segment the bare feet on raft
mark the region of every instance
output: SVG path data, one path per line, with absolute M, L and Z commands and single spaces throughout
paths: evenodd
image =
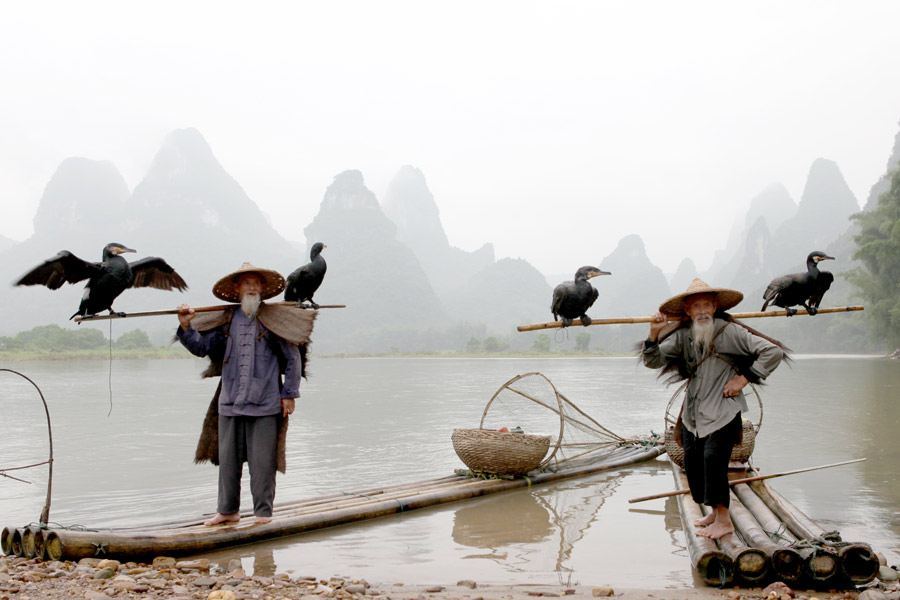
M 710 525 L 715 521 L 716 517 L 715 513 L 711 512 L 703 518 L 695 520 L 694 523 L 695 527 L 706 527 Z
M 224 514 L 218 513 L 213 517 L 204 522 L 204 526 L 213 526 L 226 524 L 231 523 L 237 523 L 240 519 L 240 513 Z
M 269 523 L 273 520 L 271 516 L 266 517 L 264 516 L 258 516 L 256 517 L 255 518 L 255 524 L 259 525 L 260 524 L 264 524 Z

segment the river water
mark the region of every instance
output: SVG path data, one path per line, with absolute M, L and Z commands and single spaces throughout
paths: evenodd
M 677 587 L 694 584 L 675 502 L 671 499 L 629 505 L 627 499 L 670 490 L 673 478 L 665 459 L 613 472 L 494 495 L 206 555 L 216 562 L 240 557 L 248 571 L 264 574 L 292 569 L 295 575 L 364 577 L 373 582 L 450 583 L 469 578 L 484 583 L 526 583 Z M 489 359 L 415 358 L 314 358 L 289 432 L 287 475 L 279 475 L 276 503 L 329 492 L 346 491 L 440 477 L 462 466 L 449 441 L 453 427 L 477 427 L 486 402 L 504 382 L 517 374 L 538 371 L 548 376 L 563 394 L 607 428 L 627 438 L 662 431 L 664 410 L 672 392 L 632 358 Z M 29 376 L 42 389 L 50 408 L 55 456 L 50 520 L 57 524 L 111 527 L 189 518 L 215 511 L 216 468 L 192 463 L 193 450 L 215 382 L 199 379 L 205 360 L 119 360 L 115 361 L 33 361 L 0 364 Z M 770 473 L 866 457 L 866 462 L 776 479 L 772 485 L 826 529 L 838 529 L 847 540 L 869 542 L 893 564 L 900 563 L 900 449 L 900 362 L 873 357 L 802 356 L 779 368 L 762 390 L 764 412 L 753 461 L 764 472 Z M 0 372 L 0 469 L 40 462 L 48 456 L 46 417 L 34 386 L 11 373 Z M 33 483 L 0 478 L 0 525 L 22 525 L 38 520 L 46 495 L 46 467 L 8 472 Z M 246 475 L 244 507 L 251 506 Z

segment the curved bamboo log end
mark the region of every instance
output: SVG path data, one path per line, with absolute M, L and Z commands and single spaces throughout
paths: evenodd
M 803 578 L 805 570 L 805 561 L 797 551 L 791 548 L 784 547 L 773 552 L 771 558 L 773 570 L 778 578 L 789 584 L 795 584 L 800 582 Z
M 27 527 L 23 530 L 21 539 L 22 547 L 22 555 L 27 558 L 33 558 L 35 555 L 35 529 L 31 527 Z
M 735 570 L 740 579 L 745 583 L 754 586 L 769 579 L 772 569 L 769 557 L 764 551 L 757 549 L 748 547 L 741 551 L 734 561 Z
M 4 527 L 0 533 L 0 548 L 4 555 L 12 555 L 12 539 L 13 531 L 8 527 Z
M 46 557 L 46 560 L 61 560 L 63 555 L 61 542 L 58 535 L 52 531 L 48 531 L 44 537 L 44 553 Z
M 829 550 L 818 548 L 808 557 L 806 567 L 807 575 L 815 582 L 821 585 L 833 583 L 838 579 L 841 573 L 840 564 L 840 559 L 837 554 Z
M 855 585 L 863 585 L 873 581 L 878 574 L 880 564 L 877 557 L 869 545 L 861 543 L 853 543 L 839 549 L 839 555 L 841 559 L 841 569 L 844 576 Z
M 35 557 L 36 557 L 42 560 L 46 560 L 46 554 L 45 539 L 44 532 L 39 528 L 35 531 L 34 535 Z
M 697 571 L 701 578 L 707 585 L 723 587 L 732 583 L 734 576 L 734 565 L 732 560 L 719 550 L 705 553 L 698 560 L 696 566 Z
M 23 530 L 19 528 L 16 528 L 12 535 L 11 544 L 11 549 L 13 554 L 19 557 L 23 556 L 23 544 L 22 540 L 23 534 Z

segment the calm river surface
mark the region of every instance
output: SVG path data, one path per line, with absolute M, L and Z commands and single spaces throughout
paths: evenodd
M 672 489 L 669 464 L 661 460 L 614 472 L 490 496 L 208 555 L 213 561 L 241 557 L 247 570 L 263 574 L 292 569 L 295 574 L 360 576 L 374 582 L 449 583 L 471 578 L 481 583 L 570 583 L 660 587 L 694 584 L 676 506 L 671 499 L 628 505 L 627 499 Z M 493 359 L 362 359 L 314 358 L 288 436 L 288 475 L 279 475 L 276 503 L 339 490 L 345 491 L 443 476 L 462 466 L 451 446 L 450 435 L 454 427 L 477 427 L 485 403 L 502 384 L 517 374 L 540 370 L 563 394 L 611 430 L 626 437 L 662 431 L 664 409 L 672 392 L 632 358 Z M 121 526 L 194 517 L 215 510 L 216 468 L 192 463 L 195 443 L 215 382 L 199 379 L 205 360 L 122 360 L 106 361 L 47 361 L 0 363 L 27 375 L 40 386 L 50 407 L 55 455 L 51 521 L 64 525 Z M 776 371 L 763 391 L 764 416 L 754 455 L 754 464 L 769 473 L 865 457 L 866 462 L 773 480 L 774 487 L 827 529 L 839 529 L 847 540 L 869 542 L 893 564 L 900 562 L 900 449 L 900 362 L 871 357 L 803 356 Z M 32 385 L 5 371 L 0 374 L 0 469 L 39 462 L 48 456 L 44 410 Z M 0 477 L 0 525 L 22 525 L 38 520 L 46 494 L 46 467 L 15 472 L 32 485 Z M 244 507 L 250 506 L 246 474 Z

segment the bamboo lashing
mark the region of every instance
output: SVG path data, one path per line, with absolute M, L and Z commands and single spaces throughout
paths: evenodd
M 757 481 L 760 481 L 783 476 L 795 474 L 856 463 L 868 460 L 865 458 L 861 458 L 853 460 L 799 469 L 783 472 L 738 479 L 729 481 L 730 486 Z M 688 489 L 681 489 L 673 491 L 636 498 L 627 500 L 630 503 L 634 503 L 680 495 L 689 493 Z
M 127 313 L 104 315 L 94 315 L 74 318 L 74 322 L 79 323 L 83 321 L 95 321 L 113 319 L 166 315 L 188 314 L 180 309 L 170 309 L 165 310 Z M 223 310 L 240 306 L 237 304 L 225 304 L 221 305 L 217 305 L 197 307 L 191 307 L 195 313 L 204 312 L 211 312 Z M 297 302 L 275 302 L 273 303 L 267 303 L 268 305 L 297 306 Z M 340 305 L 319 305 L 319 309 L 344 308 L 347 306 L 342 304 Z
M 602 325 L 648 323 L 652 322 L 652 316 L 630 317 L 599 319 L 593 319 L 591 325 Z M 737 319 L 776 317 L 787 316 L 787 310 L 778 310 L 776 311 L 763 311 L 736 313 L 730 315 Z M 517 331 L 530 331 L 554 328 L 559 328 L 563 326 L 560 321 L 521 325 L 517 327 Z M 859 305 L 827 308 L 819 308 L 817 314 L 848 312 L 865 310 L 863 306 Z M 806 315 L 810 314 L 804 309 L 798 309 L 795 315 Z M 582 326 L 581 321 L 577 319 L 572 322 L 571 326 Z M 667 321 L 681 321 L 681 317 L 669 317 Z

